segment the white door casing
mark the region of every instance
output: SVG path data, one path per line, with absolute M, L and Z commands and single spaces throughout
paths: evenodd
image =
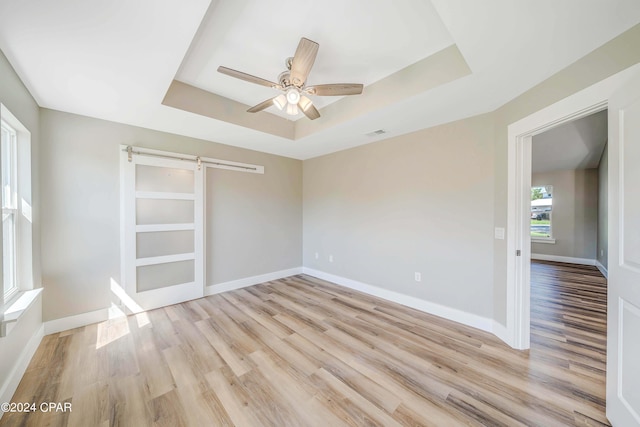
M 526 188 L 526 178 L 531 176 L 530 143 L 531 137 L 560 125 L 580 118 L 607 108 L 609 98 L 636 75 L 640 72 L 640 63 L 607 78 L 524 118 L 508 126 L 508 143 L 507 148 L 508 170 L 506 242 L 506 326 L 499 337 L 512 347 L 518 349 L 529 349 L 530 312 L 529 307 L 530 287 L 528 269 L 530 264 L 526 258 L 529 254 L 529 225 L 525 218 L 530 201 L 530 189 Z M 522 257 L 515 255 L 519 249 Z M 609 170 L 610 182 L 613 171 Z M 611 231 L 609 245 L 612 244 Z
M 122 286 L 138 307 L 127 307 L 131 311 L 146 310 L 204 297 L 203 214 L 203 169 L 199 163 L 139 154 L 131 155 L 125 151 L 127 147 L 121 146 L 121 214 Z
M 640 72 L 632 80 L 622 86 L 609 100 L 609 200 L 608 204 L 609 218 L 609 270 L 607 330 L 607 416 L 614 426 L 640 426 Z

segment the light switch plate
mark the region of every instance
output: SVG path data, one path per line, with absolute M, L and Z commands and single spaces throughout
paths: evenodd
M 505 229 L 500 227 L 496 227 L 494 233 L 494 235 L 495 239 L 504 240 L 505 236 Z

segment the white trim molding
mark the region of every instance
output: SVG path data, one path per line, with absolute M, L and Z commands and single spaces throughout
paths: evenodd
M 493 319 L 492 329 L 492 333 L 501 340 L 505 343 L 509 345 L 509 334 L 506 326 L 494 320 Z
M 602 264 L 597 260 L 595 261 L 595 265 L 605 278 L 608 279 L 608 269 Z
M 0 393 L 0 402 L 10 402 L 31 360 L 44 336 L 44 325 L 41 325 L 33 336 L 29 340 L 18 357 L 16 362 L 8 377 L 1 386 Z M 0 411 L 0 419 L 2 416 L 4 412 Z
M 551 261 L 556 262 L 576 264 L 594 266 L 596 266 L 596 260 L 592 259 L 581 258 L 571 257 L 552 255 L 532 253 L 531 255 L 531 259 L 536 260 Z
M 76 315 L 66 317 L 44 322 L 44 331 L 45 335 L 49 335 L 55 333 L 64 331 L 108 320 L 109 316 L 109 307 Z
M 233 290 L 239 289 L 266 282 L 276 280 L 295 275 L 302 274 L 303 270 L 302 266 L 289 269 L 263 274 L 245 278 L 210 285 L 205 288 L 205 296 L 215 295 L 216 294 Z
M 9 302 L 4 306 L 0 307 L 0 337 L 6 337 L 22 316 L 26 313 L 41 294 L 43 289 L 40 288 L 25 291 L 21 291 Z
M 536 238 L 532 237 L 531 239 L 531 243 L 551 244 L 556 244 L 556 240 L 552 238 Z
M 492 319 L 439 304 L 365 283 L 309 268 L 305 267 L 302 269 L 304 274 L 324 280 L 358 291 L 428 313 L 440 317 L 450 320 L 484 331 L 492 333 L 502 340 L 506 342 L 502 329 L 507 330 L 504 326 L 498 324 Z

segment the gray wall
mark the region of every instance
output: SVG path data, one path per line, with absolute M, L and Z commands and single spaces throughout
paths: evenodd
M 39 109 L 36 103 L 11 66 L 2 52 L 0 50 L 0 101 L 31 133 L 32 168 L 32 213 L 33 275 L 34 287 L 41 287 L 40 252 L 40 230 L 38 172 L 40 139 L 39 122 Z M 18 360 L 18 355 L 22 352 L 30 338 L 38 331 L 42 324 L 41 317 L 41 302 L 39 297 L 32 309 L 21 319 L 9 336 L 0 339 L 0 389 L 2 389 L 10 373 Z
M 605 269 L 608 268 L 608 181 L 608 143 L 603 152 L 598 169 L 598 210 L 597 243 L 597 259 Z
M 532 174 L 532 186 L 553 185 L 553 194 L 552 231 L 555 244 L 537 243 L 532 242 L 531 247 L 532 254 L 550 255 L 588 259 L 592 260 L 596 258 L 598 218 L 598 169 L 580 169 L 582 170 L 559 171 Z
M 207 220 L 212 224 L 211 235 L 215 235 L 216 243 L 208 248 L 212 257 L 207 262 L 213 267 L 210 279 L 214 282 L 237 279 L 301 265 L 301 161 L 195 139 L 46 109 L 41 109 L 42 155 L 46 160 L 41 166 L 42 204 L 42 274 L 45 285 L 43 315 L 45 321 L 105 308 L 110 304 L 110 278 L 120 281 L 119 218 L 119 144 L 123 144 L 263 165 L 266 175 L 251 175 L 238 172 L 213 173 L 209 179 L 214 196 L 211 215 Z M 253 238 L 248 240 L 226 231 L 225 226 Z M 271 239 L 276 233 L 280 242 L 275 252 Z M 268 233 L 262 229 L 267 224 L 272 224 L 276 232 Z M 226 263 L 215 260 L 216 255 L 225 257 Z M 282 209 L 288 209 L 287 215 L 280 217 Z M 251 211 L 246 209 L 254 202 Z
M 266 165 L 265 175 L 242 173 L 220 169 L 208 169 L 206 183 L 207 202 L 206 229 L 206 285 L 213 285 L 241 278 L 302 266 L 302 162 L 282 157 L 271 156 L 259 162 Z
M 465 136 L 467 143 L 458 147 L 488 144 L 484 154 L 493 155 L 490 160 L 481 155 L 477 161 L 486 163 L 491 183 L 482 190 L 492 205 L 478 204 L 479 208 L 452 203 L 445 204 L 449 218 L 460 218 L 472 211 L 479 212 L 477 229 L 486 234 L 480 239 L 459 239 L 454 226 L 448 226 L 431 237 L 424 225 L 434 214 L 424 211 L 425 195 L 439 194 L 438 188 L 449 186 L 447 180 L 467 176 L 472 180 L 476 177 L 474 168 L 460 169 L 456 157 L 439 156 L 439 150 L 446 152 L 447 147 L 436 148 L 424 158 L 425 151 L 410 144 L 397 144 L 397 151 L 389 150 L 390 163 L 357 159 L 352 150 L 306 161 L 304 168 L 304 261 L 307 266 L 398 291 L 482 315 L 489 313 L 499 323 L 506 325 L 507 267 L 507 240 L 491 239 L 494 227 L 507 227 L 507 130 L 509 125 L 527 116 L 640 62 L 640 24 L 629 30 L 560 71 L 484 117 L 493 124 L 494 133 L 489 138 L 482 132 L 469 131 Z M 442 279 L 441 273 L 448 267 L 452 272 L 451 278 L 443 280 L 445 290 L 436 287 L 417 286 L 408 275 L 419 268 L 432 267 L 431 259 L 442 261 L 441 266 L 435 266 L 437 280 Z M 419 161 L 443 174 L 437 177 L 429 176 L 433 181 L 421 187 L 406 185 L 408 171 L 397 165 L 398 159 L 407 162 L 407 168 Z M 467 273 L 456 271 L 461 263 L 472 262 L 469 272 L 478 264 L 471 254 L 485 262 L 491 262 L 493 274 L 485 271 L 486 265 L 482 265 L 473 278 L 477 292 L 467 295 L 471 283 L 460 283 Z M 356 160 L 355 164 L 368 169 L 377 167 L 376 172 L 389 177 L 388 169 L 398 171 L 399 176 L 380 182 L 361 169 L 353 170 L 345 158 Z M 406 141 L 419 135 L 433 135 L 449 124 L 403 137 L 393 138 L 394 142 Z M 374 184 L 362 196 L 358 192 L 366 179 L 380 185 L 381 193 L 373 196 Z M 339 218 L 340 204 L 346 204 L 350 211 L 360 211 L 362 217 Z M 336 258 L 334 263 L 327 263 L 327 251 L 345 252 L 346 259 Z M 405 201 L 413 197 L 425 218 L 411 213 L 411 203 Z M 314 183 L 316 172 L 332 183 L 332 187 Z M 362 202 L 364 207 L 353 209 L 349 196 Z M 445 145 L 448 137 L 429 141 Z M 335 243 L 345 243 L 349 251 L 337 247 Z M 445 232 L 453 232 L 453 238 L 442 238 Z M 356 149 L 358 154 L 368 153 L 365 147 Z M 476 294 L 482 294 L 475 304 L 470 303 Z M 432 211 L 438 211 L 437 202 L 433 201 Z M 392 212 L 400 196 L 403 201 Z M 316 261 L 313 255 L 318 251 L 321 257 Z M 381 237 L 383 245 L 371 236 Z M 447 252 L 447 256 L 439 257 L 440 251 Z M 423 272 L 423 277 L 429 282 L 428 273 Z M 397 227 L 397 232 L 390 232 L 391 226 Z M 403 247 L 400 240 L 405 240 L 409 243 Z M 447 214 L 441 213 L 445 225 Z M 384 245 L 388 241 L 392 242 L 391 248 Z M 458 171 L 459 176 L 453 176 L 452 171 Z M 491 294 L 494 301 L 485 300 Z M 483 217 L 489 212 L 492 219 Z M 321 227 L 315 233 L 314 225 Z M 389 238 L 383 230 L 392 233 Z M 398 184 L 395 190 L 388 187 Z
M 475 117 L 317 158 L 304 161 L 304 262 L 305 266 L 490 318 L 492 317 L 493 288 L 491 247 L 493 236 L 493 124 L 490 114 Z M 422 282 L 414 282 L 414 272 L 422 272 Z

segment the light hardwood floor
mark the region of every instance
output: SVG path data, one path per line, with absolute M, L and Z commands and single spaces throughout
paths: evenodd
M 531 426 L 601 425 L 607 422 L 604 415 L 605 381 L 606 282 L 595 268 L 539 262 L 532 265 L 532 350 L 515 352 L 492 335 L 389 302 L 345 289 L 308 276 L 297 276 L 48 336 L 41 344 L 14 397 L 15 402 L 72 402 L 72 413 L 5 414 L 0 424 L 10 426 L 279 426 L 394 426 L 403 425 L 456 426 L 460 425 Z

